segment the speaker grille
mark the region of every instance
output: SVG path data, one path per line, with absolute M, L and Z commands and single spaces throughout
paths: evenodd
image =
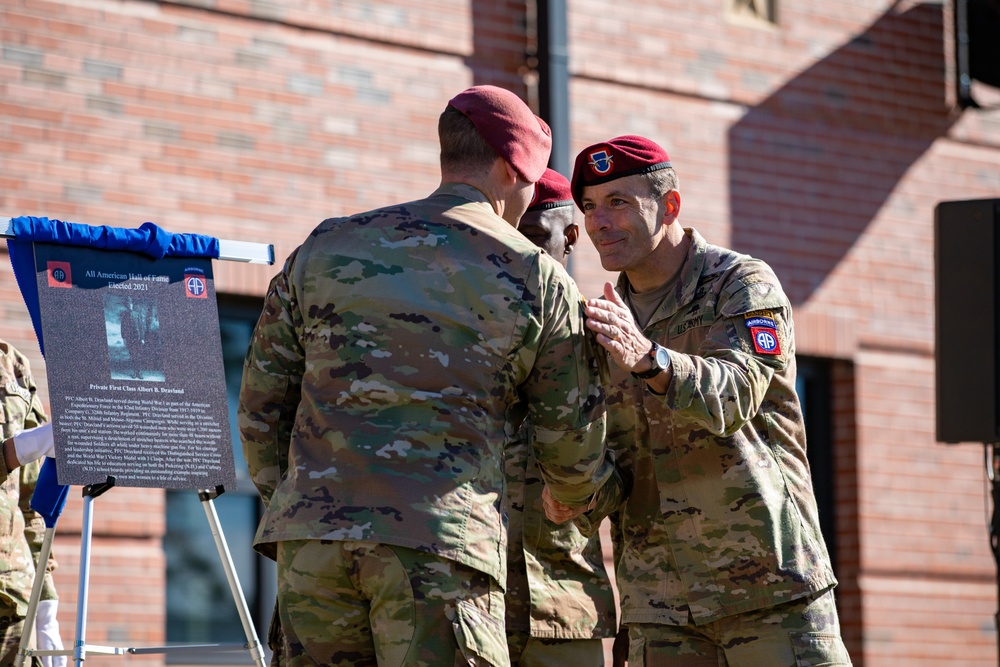
M 936 435 L 939 442 L 995 442 L 1000 440 L 1000 415 L 998 409 L 998 341 L 998 275 L 1000 200 L 981 200 L 942 202 L 935 208 L 935 291 Z

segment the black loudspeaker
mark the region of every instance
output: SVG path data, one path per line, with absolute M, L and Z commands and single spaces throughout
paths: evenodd
M 949 443 L 968 442 L 991 443 L 1000 441 L 1000 331 L 998 319 L 998 299 L 1000 295 L 1000 199 L 940 202 L 935 209 L 935 264 L 936 426 L 937 441 Z
M 979 106 L 971 95 L 972 80 L 976 80 L 992 87 L 1000 88 L 1000 0 L 952 0 L 955 52 L 956 80 L 959 102 L 963 108 L 975 108 Z

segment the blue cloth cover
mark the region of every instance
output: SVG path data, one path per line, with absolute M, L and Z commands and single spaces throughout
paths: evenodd
M 13 237 L 7 239 L 9 255 L 16 280 L 25 302 L 43 357 L 44 350 L 33 248 L 34 242 L 84 246 L 100 249 L 129 251 L 145 254 L 155 259 L 166 256 L 219 258 L 220 244 L 217 238 L 203 235 L 170 233 L 151 222 L 146 222 L 136 229 L 89 225 L 48 219 L 44 217 L 21 216 L 10 220 Z M 48 457 L 43 464 L 30 506 L 43 516 L 47 527 L 54 527 L 65 504 L 69 486 L 57 484 L 56 460 Z
M 30 501 L 30 507 L 43 517 L 46 527 L 50 528 L 54 527 L 65 505 L 70 485 L 60 485 L 57 480 L 57 466 L 55 458 L 46 457 L 40 470 L 35 489 Z

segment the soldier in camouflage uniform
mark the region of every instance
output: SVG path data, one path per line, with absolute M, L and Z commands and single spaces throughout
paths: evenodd
M 546 520 L 542 506 L 543 481 L 529 444 L 531 431 L 526 421 L 514 441 L 508 445 L 505 457 L 508 488 L 508 568 L 505 600 L 507 638 L 512 664 L 522 667 L 565 665 L 577 667 L 604 667 L 602 637 L 613 637 L 616 623 L 614 595 L 606 569 L 599 535 L 583 536 L 572 521 L 561 526 Z M 565 266 L 578 237 L 579 227 L 573 220 L 574 207 L 569 181 L 556 171 L 548 168 L 537 184 L 535 197 L 518 224 L 518 231 Z
M 18 651 L 45 529 L 44 521 L 29 505 L 41 465 L 37 457 L 51 452 L 51 432 L 46 428 L 48 446 L 25 449 L 14 442 L 14 436 L 48 421 L 37 392 L 27 358 L 5 341 L 0 340 L 0 422 L 2 426 L 3 454 L 0 458 L 0 559 L 0 665 L 12 665 Z M 56 592 L 51 574 L 57 565 L 50 555 L 40 598 L 40 609 L 47 611 L 48 627 L 37 627 L 44 614 L 36 617 L 36 628 L 43 637 L 49 637 L 53 631 L 58 632 L 55 616 Z M 65 657 L 56 657 L 54 664 L 65 664 Z M 60 646 L 41 646 L 45 648 L 63 648 Z M 53 664 L 53 659 L 47 658 L 48 664 Z
M 615 468 L 604 452 L 605 408 L 597 360 L 600 350 L 585 333 L 582 298 L 563 268 L 514 229 L 545 167 L 551 144 L 549 129 L 512 92 L 480 85 L 453 97 L 439 119 L 442 183 L 428 198 L 321 223 L 292 254 L 271 284 L 247 354 L 240 396 L 239 426 L 249 470 L 266 507 L 254 546 L 278 562 L 279 663 L 289 665 L 508 665 L 502 591 L 507 575 L 502 450 L 507 437 L 527 415 L 534 429 L 533 451 L 551 494 L 569 506 L 588 505 L 605 482 L 616 485 Z
M 616 288 L 605 285 L 605 298 L 588 301 L 588 325 L 614 361 L 608 399 L 608 441 L 635 476 L 631 493 L 619 511 L 617 573 L 624 622 L 629 630 L 629 665 L 782 667 L 851 664 L 841 638 L 833 591 L 836 582 L 820 528 L 807 460 L 803 417 L 795 389 L 796 367 L 791 307 L 775 275 L 764 262 L 706 242 L 695 230 L 681 228 L 678 181 L 665 150 L 642 136 L 623 136 L 585 148 L 576 159 L 572 183 L 573 196 L 585 214 L 585 225 L 606 270 L 621 271 Z M 558 520 L 574 513 L 553 502 L 548 508 Z M 599 507 L 584 519 L 593 521 L 607 508 Z

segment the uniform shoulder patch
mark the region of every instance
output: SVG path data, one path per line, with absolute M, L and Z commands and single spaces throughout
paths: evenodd
M 773 325 L 769 327 L 765 326 L 750 326 L 750 332 L 755 351 L 759 354 L 774 355 L 776 356 L 781 354 L 781 349 L 776 330 Z
M 775 317 L 773 311 L 763 310 L 749 312 L 744 314 L 745 323 L 748 328 L 761 327 L 776 329 Z

